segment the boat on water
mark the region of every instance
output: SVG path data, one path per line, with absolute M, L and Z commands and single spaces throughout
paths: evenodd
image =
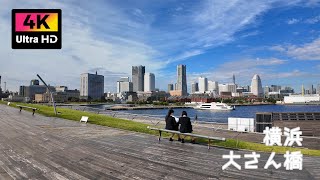
M 235 106 L 230 106 L 225 103 L 215 102 L 211 102 L 213 103 L 204 103 L 197 105 L 199 106 L 193 107 L 196 109 L 200 109 L 215 110 L 235 110 Z

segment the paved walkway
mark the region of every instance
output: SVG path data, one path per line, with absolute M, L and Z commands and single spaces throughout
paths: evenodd
M 191 179 L 296 179 L 320 179 L 320 158 L 310 157 L 304 157 L 304 170 L 287 171 L 282 167 L 276 171 L 273 167 L 265 171 L 263 167 L 270 154 L 261 153 L 261 157 L 259 161 L 259 170 L 238 170 L 232 167 L 224 171 L 220 168 L 227 162 L 222 158 L 222 154 L 228 154 L 230 150 L 219 148 L 212 148 L 209 152 L 205 146 L 186 143 L 163 141 L 157 143 L 157 137 L 99 126 L 55 118 L 44 117 L 39 115 L 32 116 L 30 112 L 22 111 L 0 104 L 0 179 Z M 283 156 L 275 156 L 275 162 L 284 162 Z M 245 159 L 236 160 L 243 168 Z M 234 153 L 243 155 L 250 152 L 240 151 Z

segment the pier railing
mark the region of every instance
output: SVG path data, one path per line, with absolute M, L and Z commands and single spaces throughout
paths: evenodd
M 152 124 L 160 124 L 158 123 L 165 120 L 165 114 L 163 115 L 158 115 L 142 114 L 138 114 L 128 113 L 125 111 L 120 111 L 106 110 L 99 108 L 84 106 L 65 106 L 63 107 L 68 108 L 76 110 L 92 112 L 99 114 L 104 114 L 112 117 L 125 119 L 132 120 L 141 120 L 150 122 Z M 221 118 L 215 117 L 206 117 L 198 116 L 196 117 L 190 117 L 194 126 L 197 126 L 203 124 L 211 125 L 213 128 L 218 129 L 224 129 L 222 128 L 221 127 L 221 123 L 218 121 L 221 121 Z
M 213 136 L 219 136 L 222 132 L 226 138 L 231 139 L 239 140 L 253 142 L 257 143 L 261 143 L 264 136 L 262 133 L 256 132 L 239 132 L 235 131 L 227 130 L 227 125 L 217 122 L 211 122 L 216 120 L 218 121 L 222 119 L 199 117 L 199 115 L 196 121 L 195 118 L 192 118 L 192 123 L 195 130 L 200 130 L 202 134 Z M 128 113 L 125 111 L 117 111 L 105 110 L 98 108 L 82 106 L 66 106 L 63 108 L 68 108 L 82 111 L 93 112 L 99 114 L 103 114 L 105 115 L 123 119 L 140 121 L 157 127 L 164 127 L 164 119 L 165 115 L 158 115 L 140 114 L 136 114 Z M 304 136 L 304 147 L 315 149 L 320 149 L 320 137 L 316 137 Z M 268 120 L 266 124 L 270 123 Z

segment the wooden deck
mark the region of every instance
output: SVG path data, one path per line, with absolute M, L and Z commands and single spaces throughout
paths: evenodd
M 171 142 L 164 140 L 158 143 L 157 137 L 99 126 L 55 118 L 49 118 L 38 115 L 32 116 L 32 113 L 19 110 L 0 104 L 0 179 L 191 179 L 296 179 L 320 179 L 320 157 L 304 157 L 304 170 L 287 171 L 282 167 L 276 171 L 273 167 L 265 171 L 263 167 L 270 154 L 266 153 L 261 153 L 258 170 L 239 170 L 232 168 L 222 171 L 221 167 L 228 161 L 221 158 L 223 154 L 228 154 L 230 150 L 219 148 L 212 148 L 209 152 L 204 145 L 194 145 L 189 143 Z M 284 162 L 284 157 L 279 155 L 275 157 L 276 162 Z M 236 151 L 234 153 L 243 155 L 251 152 L 241 151 Z M 244 168 L 244 158 L 236 161 Z

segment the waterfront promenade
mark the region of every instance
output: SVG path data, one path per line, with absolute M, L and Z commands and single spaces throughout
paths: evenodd
M 209 152 L 205 146 L 186 143 L 163 141 L 158 143 L 155 136 L 148 135 L 88 124 L 82 124 L 78 122 L 56 118 L 46 117 L 37 114 L 33 117 L 31 112 L 22 111 L 0 104 L 0 179 L 273 179 L 320 179 L 320 157 L 304 157 L 304 170 L 287 171 L 282 167 L 276 171 L 273 167 L 266 171 L 263 167 L 270 154 L 262 152 L 259 162 L 259 170 L 238 170 L 232 168 L 222 171 L 221 167 L 228 161 L 221 158 L 223 154 L 229 154 L 230 149 L 212 148 Z M 275 160 L 283 163 L 284 159 L 282 155 L 276 155 Z M 236 151 L 234 153 L 244 155 L 252 152 L 242 151 Z M 243 168 L 245 159 L 236 160 Z

